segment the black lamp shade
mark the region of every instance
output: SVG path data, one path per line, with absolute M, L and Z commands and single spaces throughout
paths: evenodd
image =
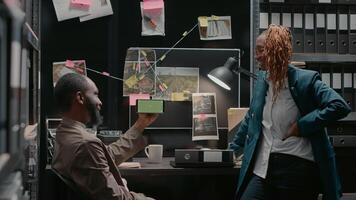
M 236 66 L 237 61 L 235 58 L 231 57 L 230 57 L 223 66 L 216 68 L 213 70 L 208 74 L 208 77 L 217 84 L 225 89 L 230 90 L 233 82 L 234 75 L 232 70 L 234 66 L 235 64 Z

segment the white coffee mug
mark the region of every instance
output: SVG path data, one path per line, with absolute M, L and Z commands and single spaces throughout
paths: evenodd
M 163 151 L 163 145 L 157 144 L 152 144 L 145 147 L 145 153 L 149 160 L 149 162 L 156 163 L 158 163 L 162 161 Z

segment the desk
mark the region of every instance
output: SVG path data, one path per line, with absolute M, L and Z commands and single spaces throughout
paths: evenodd
M 232 200 L 234 196 L 237 185 L 237 178 L 239 171 L 239 167 L 229 168 L 224 167 L 220 168 L 174 168 L 168 163 L 175 159 L 171 157 L 164 157 L 162 163 L 156 164 L 149 163 L 147 158 L 134 158 L 133 161 L 141 163 L 141 168 L 120 169 L 121 174 L 128 182 L 129 189 L 136 192 L 140 192 L 157 199 L 158 200 L 218 200 L 216 199 Z
M 172 157 L 165 157 L 161 163 L 157 164 L 149 163 L 147 158 L 133 158 L 133 162 L 141 162 L 141 168 L 120 168 L 120 173 L 128 182 L 128 186 L 131 191 L 143 193 L 158 200 L 216 200 L 220 199 L 227 200 L 233 200 L 237 185 L 237 178 L 240 167 L 204 168 L 174 168 L 168 163 L 175 159 Z M 54 182 L 54 176 L 50 165 L 46 165 L 46 181 L 45 188 L 40 188 L 46 190 L 46 199 L 57 200 L 61 200 L 60 195 L 58 192 L 58 183 Z

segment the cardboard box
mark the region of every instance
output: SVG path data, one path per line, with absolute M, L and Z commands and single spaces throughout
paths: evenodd
M 243 120 L 249 108 L 229 108 L 227 114 L 228 112 L 228 131 L 230 131 L 239 123 Z

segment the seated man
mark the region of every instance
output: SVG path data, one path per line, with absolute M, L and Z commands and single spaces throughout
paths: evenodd
M 80 190 L 85 193 L 93 199 L 118 200 L 131 200 L 138 199 L 153 200 L 142 194 L 132 192 L 128 190 L 119 172 L 117 166 L 132 156 L 145 147 L 146 143 L 142 135 L 144 128 L 151 124 L 157 117 L 157 115 L 141 114 L 135 124 L 121 137 L 115 142 L 107 146 L 102 143 L 96 136 L 86 131 L 86 124 L 96 125 L 100 124 L 101 120 L 99 112 L 101 108 L 102 104 L 98 96 L 98 90 L 94 82 L 90 79 L 84 76 L 73 73 L 63 75 L 57 83 L 54 90 L 55 100 L 63 118 L 56 132 L 56 141 L 52 167 L 62 175 L 74 181 Z

